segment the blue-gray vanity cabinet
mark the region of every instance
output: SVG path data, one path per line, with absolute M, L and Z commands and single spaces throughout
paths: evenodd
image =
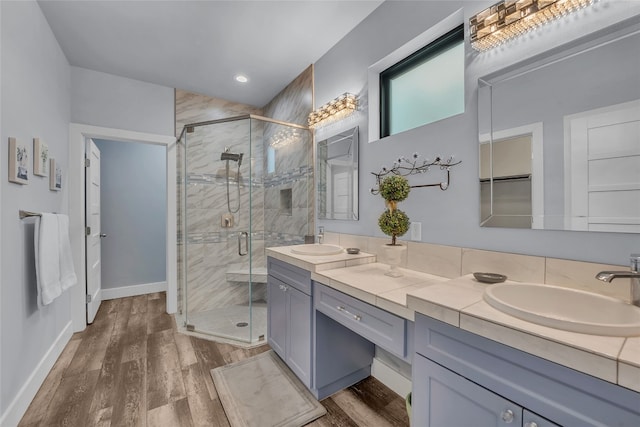
M 312 387 L 312 359 L 311 355 L 312 337 L 312 305 L 310 273 L 291 265 L 269 258 L 268 263 L 267 293 L 268 317 L 268 341 L 270 345 L 308 389 Z
M 417 313 L 415 324 L 415 351 L 412 375 L 413 379 L 413 425 L 422 427 L 457 426 L 449 420 L 462 420 L 492 411 L 499 424 L 507 409 L 513 412 L 512 423 L 499 425 L 535 427 L 550 426 L 600 426 L 635 427 L 640 426 L 640 393 L 630 390 L 515 349 Z M 434 416 L 431 411 L 437 416 L 432 423 L 429 418 Z M 493 424 L 473 423 L 477 425 L 497 425 Z M 515 405 L 515 410 L 507 405 Z
M 314 290 L 314 305 L 317 310 L 372 342 L 404 360 L 409 361 L 407 333 L 409 322 L 405 319 L 319 283 L 316 283 Z
M 448 427 L 481 426 L 485 427 L 502 426 L 535 427 L 559 427 L 559 426 L 486 389 L 420 355 L 415 355 L 413 369 L 417 371 L 414 380 L 414 393 L 412 397 L 412 402 L 422 402 L 413 406 L 413 413 L 414 425 L 429 427 Z

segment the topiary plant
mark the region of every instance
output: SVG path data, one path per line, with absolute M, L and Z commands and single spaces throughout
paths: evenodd
M 405 177 L 398 175 L 392 175 L 383 179 L 379 187 L 380 194 L 385 200 L 387 208 L 378 219 L 378 223 L 382 232 L 392 237 L 391 245 L 396 246 L 396 237 L 404 235 L 408 231 L 410 223 L 408 216 L 402 211 L 397 208 L 397 203 L 406 199 L 410 191 L 409 183 Z

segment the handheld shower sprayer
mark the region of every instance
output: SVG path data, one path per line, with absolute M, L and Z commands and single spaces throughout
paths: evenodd
M 227 198 L 227 205 L 229 213 L 236 213 L 240 208 L 240 166 L 241 166 L 244 153 L 230 153 L 230 147 L 225 147 L 225 150 L 221 154 L 220 160 L 226 161 L 226 176 Z M 236 175 L 237 189 L 237 196 L 238 200 L 237 207 L 234 209 L 231 208 L 230 198 L 229 183 L 230 179 L 229 168 L 229 161 L 233 161 L 237 162 L 237 171 Z

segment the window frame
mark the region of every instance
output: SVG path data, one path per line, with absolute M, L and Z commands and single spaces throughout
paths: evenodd
M 459 43 L 464 43 L 464 24 L 460 24 L 455 28 L 449 31 L 410 55 L 401 60 L 379 73 L 380 130 L 380 138 L 391 136 L 390 127 L 390 80 L 397 76 L 406 72 L 419 65 L 422 65 L 430 59 L 444 52 Z

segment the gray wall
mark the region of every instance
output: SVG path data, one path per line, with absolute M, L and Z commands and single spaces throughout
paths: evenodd
M 102 240 L 102 288 L 110 289 L 125 286 L 162 282 L 166 281 L 166 147 L 140 143 L 95 140 L 101 154 L 100 170 L 101 186 L 101 231 L 108 236 Z
M 71 122 L 97 126 L 165 135 L 174 135 L 174 89 L 158 85 L 130 79 L 77 67 L 71 67 Z
M 624 1 L 598 3 L 593 9 L 579 12 L 580 22 L 575 18 L 548 25 L 539 31 L 511 44 L 483 54 L 477 54 L 466 42 L 465 110 L 463 114 L 420 127 L 382 140 L 369 143 L 367 109 L 367 68 L 462 7 L 466 28 L 470 17 L 494 2 L 429 1 L 425 2 L 385 2 L 315 64 L 315 105 L 319 106 L 344 92 L 352 92 L 360 96 L 360 111 L 353 117 L 321 131 L 323 138 L 355 125 L 360 125 L 360 214 L 359 222 L 337 221 L 317 221 L 329 231 L 385 237 L 377 228 L 377 219 L 384 208 L 383 199 L 368 192 L 376 182 L 370 172 L 378 172 L 383 164 L 390 166 L 399 155 L 410 156 L 414 151 L 428 157 L 453 155 L 464 162 L 451 171 L 452 181 L 450 189 L 444 192 L 434 188 L 413 189 L 408 199 L 400 205 L 413 222 L 422 222 L 422 242 L 614 264 L 627 264 L 629 254 L 638 250 L 639 235 L 616 233 L 599 233 L 483 228 L 479 226 L 478 141 L 477 79 L 516 62 L 640 12 L 640 3 Z M 437 171 L 411 178 L 411 184 L 439 182 L 445 177 Z M 556 76 L 560 79 L 571 76 Z
M 32 176 L 33 138 L 40 137 L 49 145 L 49 153 L 61 166 L 63 171 L 67 170 L 68 144 L 68 129 L 70 114 L 70 67 L 36 2 L 0 2 L 1 15 L 2 89 L 1 142 L 0 159 L 2 203 L 0 227 L 1 231 L 0 324 L 0 418 L 9 406 L 61 332 L 71 322 L 69 291 L 64 293 L 50 305 L 38 309 L 37 302 L 33 237 L 34 219 L 19 220 L 18 209 L 63 213 L 67 212 L 66 180 L 63 180 L 63 191 L 50 192 L 48 178 Z M 29 185 L 20 185 L 7 182 L 8 137 L 15 137 L 27 145 L 30 162 Z

